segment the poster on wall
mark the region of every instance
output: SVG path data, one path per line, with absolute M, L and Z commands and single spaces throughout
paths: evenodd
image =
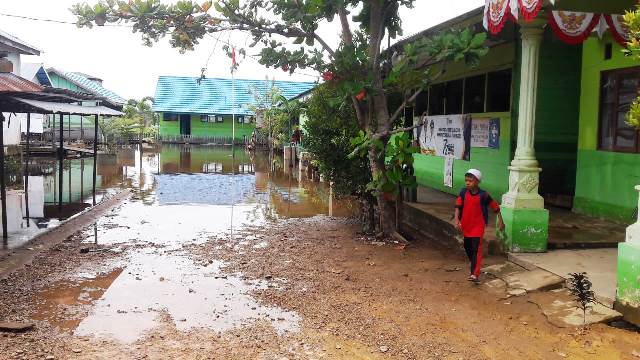
M 500 119 L 496 118 L 488 119 L 490 118 L 478 118 L 472 120 L 471 141 L 471 147 L 497 149 L 499 148 L 500 126 Z
M 453 173 L 454 157 L 452 156 L 446 156 L 444 160 L 444 186 L 451 188 L 453 187 Z
M 445 157 L 450 155 L 455 159 L 470 161 L 471 133 L 471 119 L 469 115 L 459 115 L 425 116 L 422 120 L 424 121 L 419 132 L 419 143 L 422 154 Z

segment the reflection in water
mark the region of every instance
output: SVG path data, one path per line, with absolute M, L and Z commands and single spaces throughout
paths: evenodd
M 161 204 L 251 205 L 266 219 L 285 217 L 307 217 L 319 214 L 329 214 L 329 192 L 326 186 L 302 178 L 296 169 L 286 169 L 280 157 L 271 157 L 266 153 L 253 154 L 238 149 L 232 157 L 230 148 L 217 147 L 166 145 L 159 149 L 151 148 L 144 149 L 128 147 L 119 149 L 115 154 L 98 154 L 97 159 L 96 189 L 98 198 L 122 188 L 134 189 L 143 202 Z M 7 194 L 8 241 L 4 247 L 11 249 L 23 245 L 33 237 L 92 206 L 92 198 L 94 158 L 65 159 L 61 162 L 53 158 L 32 158 L 24 168 L 16 167 L 8 177 L 13 180 Z M 353 203 L 334 201 L 333 215 L 346 216 L 354 214 Z
M 248 226 L 267 226 L 268 222 L 287 217 L 304 217 L 329 213 L 329 190 L 322 184 L 300 178 L 295 168 L 284 173 L 281 159 L 265 153 L 252 154 L 242 151 L 232 154 L 230 148 L 186 146 L 164 146 L 158 150 L 149 149 L 139 150 L 123 149 L 115 155 L 98 157 L 98 169 L 102 192 L 119 187 L 132 189 L 134 193 L 132 200 L 106 214 L 85 232 L 85 242 L 127 249 L 125 260 L 115 265 L 118 270 L 88 281 L 59 283 L 35 296 L 40 306 L 34 318 L 42 319 L 80 335 L 94 335 L 113 338 L 125 342 L 133 342 L 168 319 L 179 330 L 202 328 L 224 331 L 251 321 L 262 320 L 270 322 L 278 332 L 297 330 L 299 318 L 296 313 L 260 304 L 248 294 L 254 289 L 278 285 L 257 281 L 246 281 L 241 274 L 223 274 L 224 264 L 212 259 L 208 265 L 195 264 L 182 249 L 187 245 L 217 240 L 223 247 L 228 236 L 259 240 L 256 235 L 245 236 Z M 75 196 L 82 187 L 78 179 L 70 181 L 70 202 L 82 200 L 82 196 Z M 349 202 L 338 202 L 333 213 L 353 214 L 353 209 Z M 258 241 L 257 247 L 269 246 L 268 242 Z M 88 316 L 82 306 L 91 306 Z

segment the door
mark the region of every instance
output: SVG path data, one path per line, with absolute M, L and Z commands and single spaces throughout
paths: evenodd
M 184 136 L 185 135 L 190 136 L 191 134 L 191 116 L 188 114 L 183 114 L 181 115 L 180 116 L 180 134 Z

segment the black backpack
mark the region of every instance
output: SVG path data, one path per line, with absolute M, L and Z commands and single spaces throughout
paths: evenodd
M 488 213 L 489 213 L 488 209 L 491 199 L 489 195 L 486 191 L 479 189 L 478 196 L 480 196 L 480 202 L 484 220 L 485 224 L 488 224 Z M 461 199 L 462 203 L 460 207 L 459 219 L 462 220 L 464 204 L 466 194 L 468 190 L 467 188 L 462 188 L 459 194 Z

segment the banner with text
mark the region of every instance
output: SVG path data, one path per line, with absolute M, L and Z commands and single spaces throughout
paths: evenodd
M 500 119 L 496 118 L 489 119 L 489 118 L 475 118 L 472 120 L 471 141 L 471 147 L 497 149 L 499 148 L 500 126 Z
M 419 129 L 418 133 L 419 142 L 422 154 L 445 157 L 450 156 L 456 159 L 469 161 L 470 157 L 471 137 L 471 119 L 469 115 L 459 115 L 428 116 L 421 118 L 424 122 Z

